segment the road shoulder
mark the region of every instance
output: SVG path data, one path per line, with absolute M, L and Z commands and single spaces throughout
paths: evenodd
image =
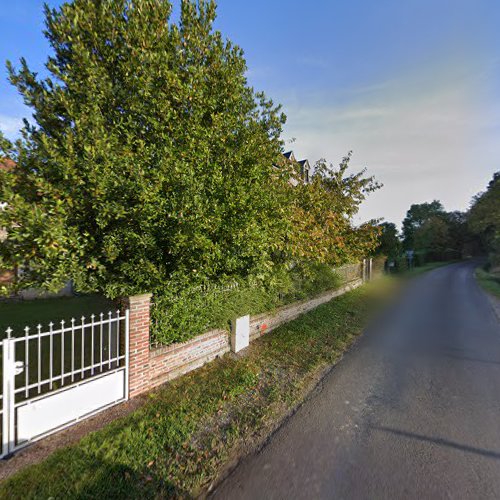
M 496 315 L 498 320 L 500 321 L 500 299 L 492 294 L 485 291 L 485 292 Z

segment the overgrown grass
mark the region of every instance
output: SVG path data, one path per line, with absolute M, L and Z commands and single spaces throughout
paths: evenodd
M 78 444 L 56 452 L 42 463 L 25 469 L 0 485 L 0 498 L 138 498 L 181 497 L 197 495 L 217 478 L 227 461 L 264 438 L 317 381 L 326 367 L 334 363 L 363 329 L 372 310 L 379 303 L 382 284 L 387 282 L 389 287 L 395 280 L 381 280 L 376 284 L 357 289 L 322 306 L 253 343 L 242 357 L 226 356 L 151 393 L 146 404 L 135 412 L 86 437 Z
M 476 277 L 479 284 L 488 292 L 500 298 L 500 276 L 489 273 L 483 269 L 479 268 L 476 271 Z
M 74 317 L 78 319 L 82 316 L 88 316 L 111 310 L 115 311 L 116 307 L 112 302 L 102 296 L 92 295 L 87 296 L 75 297 L 66 297 L 46 299 L 27 300 L 16 302 L 7 301 L 5 302 L 0 302 L 0 338 L 4 338 L 5 330 L 10 326 L 14 331 L 14 335 L 22 334 L 24 327 L 28 326 L 33 328 L 40 324 L 46 327 L 49 322 L 59 322 L 63 320 L 67 321 Z

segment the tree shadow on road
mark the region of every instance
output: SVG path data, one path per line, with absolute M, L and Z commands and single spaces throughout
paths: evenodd
M 470 446 L 442 438 L 431 437 L 407 431 L 400 430 L 382 426 L 373 426 L 372 429 L 420 441 L 436 444 L 436 445 L 448 447 L 494 459 L 500 460 L 500 452 Z

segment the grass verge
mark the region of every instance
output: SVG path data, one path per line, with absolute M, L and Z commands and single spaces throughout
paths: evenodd
M 435 262 L 427 263 L 421 266 L 412 268 L 412 269 L 404 272 L 401 276 L 414 277 L 432 270 L 441 267 L 456 263 L 460 261 L 456 260 L 451 260 L 453 261 Z
M 479 268 L 476 271 L 476 278 L 478 282 L 482 287 L 486 291 L 500 298 L 500 277 L 496 275 L 489 273 L 483 269 Z
M 381 280 L 374 284 L 362 287 L 321 306 L 253 343 L 242 356 L 226 356 L 149 394 L 148 401 L 137 411 L 84 438 L 76 445 L 59 450 L 39 464 L 27 468 L 0 484 L 0 498 L 103 498 L 174 497 L 197 496 L 216 480 L 227 463 L 260 443 L 304 397 L 329 366 L 336 362 L 363 329 L 372 310 L 379 304 L 384 292 L 394 286 L 394 280 Z

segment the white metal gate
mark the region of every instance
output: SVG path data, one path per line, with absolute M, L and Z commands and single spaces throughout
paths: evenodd
M 34 441 L 60 430 L 128 398 L 129 336 L 129 310 L 122 314 L 118 311 L 67 322 L 61 321 L 57 329 L 52 322 L 45 332 L 39 324 L 32 333 L 27 326 L 21 336 L 9 328 L 5 339 L 1 343 L 2 366 L 0 387 L 2 448 L 0 458 L 4 457 Z

